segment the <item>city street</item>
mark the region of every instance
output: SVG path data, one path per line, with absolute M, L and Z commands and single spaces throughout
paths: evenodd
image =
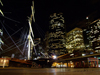
M 29 68 L 6 68 L 2 69 L 4 68 L 0 68 L 0 75 L 100 75 L 100 68 L 84 68 L 86 69 L 82 68 L 39 68 L 35 69 Z

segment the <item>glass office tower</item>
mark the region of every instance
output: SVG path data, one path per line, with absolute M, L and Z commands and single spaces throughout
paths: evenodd
M 64 20 L 63 13 L 57 13 L 59 14 L 55 13 L 51 15 L 50 16 L 50 20 L 49 33 L 49 47 L 50 47 L 49 51 L 53 54 L 58 55 L 56 56 L 62 55 L 66 53 L 65 42 L 65 24 Z

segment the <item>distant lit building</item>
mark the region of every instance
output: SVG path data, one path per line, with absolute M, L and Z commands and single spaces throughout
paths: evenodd
M 100 19 L 98 19 L 94 21 L 88 25 L 86 30 L 85 30 L 87 37 L 88 43 L 90 44 L 86 47 L 90 47 L 90 49 L 94 50 L 96 52 L 100 52 Z
M 43 41 L 43 48 L 45 53 L 44 53 L 46 57 L 49 57 L 49 40 L 48 42 L 49 38 L 49 33 L 48 30 L 45 34 L 45 39 Z
M 49 48 L 50 46 L 49 51 L 53 54 L 54 54 L 58 56 L 66 53 L 65 42 L 65 23 L 64 25 L 65 21 L 64 23 L 64 18 L 62 13 L 57 13 L 59 14 L 55 13 L 51 15 L 50 16 L 50 20 L 49 33 Z
M 3 57 L 1 58 L 0 59 L 0 67 L 4 67 L 2 68 L 7 67 L 9 66 L 9 61 L 12 59 L 9 57 Z
M 49 51 L 49 40 L 48 42 L 49 38 L 49 32 L 47 31 L 45 35 L 45 40 L 44 38 L 45 46 L 44 44 L 45 47 L 44 48 L 46 52 Z
M 68 53 L 73 53 L 74 50 L 84 50 L 85 46 L 84 45 L 83 34 L 83 30 L 79 28 L 76 28 L 67 33 L 66 40 L 67 40 L 66 45 L 66 46 Z

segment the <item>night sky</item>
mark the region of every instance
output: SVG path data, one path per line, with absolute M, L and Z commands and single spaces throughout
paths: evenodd
M 68 32 L 69 31 L 75 27 L 82 27 L 81 24 L 84 25 L 84 20 L 88 15 L 90 19 L 92 19 L 99 18 L 100 16 L 98 13 L 100 12 L 100 1 L 98 0 L 36 0 L 34 1 L 35 7 L 35 18 L 36 22 L 32 24 L 33 26 L 33 30 L 35 37 L 35 38 L 40 37 L 40 38 L 44 38 L 45 33 L 49 28 L 49 18 L 50 14 L 54 13 L 58 12 L 56 13 L 62 12 L 64 15 L 66 27 L 66 31 Z M 11 34 L 12 34 L 21 28 L 23 28 L 19 31 L 21 32 L 16 33 L 15 36 L 18 37 L 22 34 L 23 30 L 27 29 L 28 25 L 28 20 L 27 16 L 30 16 L 31 14 L 31 9 L 32 1 L 34 0 L 2 0 L 2 2 L 4 6 L 1 6 L 0 4 L 0 8 L 4 13 L 5 17 L 0 16 L 2 21 L 2 22 L 6 28 L 10 35 Z M 0 23 L 0 27 L 2 28 L 2 26 Z M 4 29 L 2 30 L 6 33 Z

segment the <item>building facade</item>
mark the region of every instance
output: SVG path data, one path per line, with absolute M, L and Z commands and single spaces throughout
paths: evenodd
M 65 24 L 64 20 L 63 13 L 57 13 L 59 14 L 55 13 L 51 15 L 50 16 L 50 20 L 49 33 L 49 51 L 53 54 L 58 55 L 56 56 L 62 55 L 66 53 L 65 42 Z
M 85 30 L 87 37 L 88 42 L 88 46 L 85 46 L 88 48 L 89 46 L 89 49 L 91 49 L 96 52 L 98 52 L 96 53 L 100 52 L 100 19 L 98 19 L 94 21 L 88 25 L 86 30 Z
M 49 32 L 47 31 L 45 35 L 45 39 L 44 40 L 45 44 L 44 45 L 45 47 L 44 48 L 47 53 L 49 50 L 49 40 L 48 42 L 49 38 Z
M 85 46 L 84 45 L 83 32 L 83 30 L 79 28 L 74 28 L 74 29 L 68 32 L 66 38 L 67 42 L 66 40 L 66 46 L 68 53 L 73 53 L 73 51 L 78 50 L 84 50 Z

